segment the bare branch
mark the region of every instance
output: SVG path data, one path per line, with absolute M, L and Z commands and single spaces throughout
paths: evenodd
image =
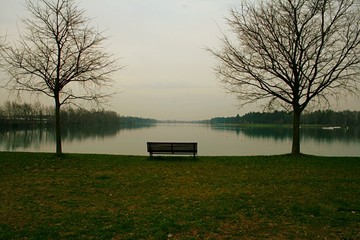
M 270 2 L 260 1 L 255 3 L 245 2 L 240 9 L 232 9 L 227 20 L 235 35 L 229 36 L 223 35 L 221 51 L 209 50 L 220 62 L 216 70 L 219 77 L 225 84 L 229 91 L 235 93 L 244 104 L 268 98 L 273 104 L 280 101 L 290 105 L 298 105 L 302 110 L 312 101 L 330 98 L 342 93 L 341 89 L 353 93 L 357 93 L 358 89 L 357 75 L 359 74 L 359 66 L 360 22 L 358 6 L 355 1 L 343 0 L 339 1 L 297 0 L 278 0 Z M 272 97 L 278 99 L 273 101 Z
M 228 35 L 223 34 L 221 50 L 209 50 L 219 63 L 216 69 L 218 76 L 228 90 L 236 95 L 242 105 L 259 101 L 267 101 L 269 108 L 279 106 L 287 109 L 292 108 L 294 113 L 294 132 L 298 130 L 299 120 L 301 112 L 309 105 L 329 104 L 331 99 L 338 99 L 343 93 L 359 94 L 360 52 L 360 19 L 359 4 L 357 0 L 300 0 L 244 1 L 240 8 L 231 10 L 227 21 L 233 32 Z M 299 147 L 295 150 L 299 152 Z
M 94 101 L 99 104 L 112 94 L 101 90 L 110 86 L 112 82 L 111 75 L 120 68 L 114 55 L 106 52 L 103 46 L 107 38 L 95 28 L 90 26 L 90 20 L 85 15 L 83 10 L 79 10 L 74 0 L 27 0 L 26 7 L 31 17 L 22 20 L 27 29 L 20 36 L 20 41 L 14 44 L 6 44 L 1 53 L 5 63 L 4 67 L 11 78 L 7 85 L 12 89 L 19 91 L 27 91 L 44 94 L 55 99 L 55 108 L 58 115 L 60 106 L 70 101 L 77 100 Z

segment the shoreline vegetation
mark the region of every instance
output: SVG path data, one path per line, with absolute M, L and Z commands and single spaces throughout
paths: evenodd
M 187 121 L 167 120 L 160 121 L 155 119 L 127 116 L 122 116 L 115 112 L 102 109 L 97 109 L 88 110 L 80 108 L 75 108 L 68 107 L 61 110 L 61 122 L 62 126 L 66 127 L 86 125 L 110 125 L 114 126 L 137 125 L 149 125 L 159 123 L 195 123 L 215 125 L 235 125 L 243 127 L 291 127 L 292 123 L 292 113 L 283 111 L 265 112 L 251 112 L 242 116 L 238 115 L 233 117 L 216 117 L 206 120 Z M 0 106 L 0 128 L 5 129 L 43 127 L 53 127 L 54 123 L 54 109 L 51 107 L 46 107 L 38 103 L 31 104 L 12 102 L 9 101 Z M 354 128 L 360 128 L 360 111 L 343 111 L 337 112 L 330 110 L 319 111 L 321 110 L 303 114 L 301 118 L 301 127 L 331 127 Z
M 1 184 L 0 205 L 0 239 L 317 239 L 360 239 L 360 157 L 326 157 L 303 155 L 296 157 L 289 155 L 227 157 L 160 157 L 89 154 L 65 154 L 60 158 L 51 153 L 0 152 L 0 180 Z

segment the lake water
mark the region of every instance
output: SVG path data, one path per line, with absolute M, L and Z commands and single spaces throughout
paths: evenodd
M 167 124 L 163 123 L 150 126 L 143 126 L 119 128 L 107 127 L 96 128 L 92 127 L 86 128 L 67 129 L 63 134 L 63 153 L 97 153 L 131 155 L 147 155 L 146 146 L 146 141 L 181 141 L 198 142 L 198 156 L 231 156 L 284 154 L 291 152 L 292 136 L 292 130 L 288 128 L 247 128 L 223 126 L 212 126 L 204 124 Z M 360 130 L 341 129 L 301 128 L 301 153 L 326 156 L 360 156 Z M 30 130 L 6 131 L 0 133 L 0 151 L 55 152 L 55 138 L 53 130 Z

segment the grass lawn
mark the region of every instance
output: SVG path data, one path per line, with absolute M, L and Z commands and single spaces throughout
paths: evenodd
M 132 156 L 67 154 L 58 160 L 53 154 L 37 153 L 14 153 L 0 152 L 0 239 L 360 239 L 360 158 L 302 156 L 297 158 L 289 156 L 211 157 L 199 157 L 195 159 L 186 157 L 166 157 L 149 159 L 145 156 Z

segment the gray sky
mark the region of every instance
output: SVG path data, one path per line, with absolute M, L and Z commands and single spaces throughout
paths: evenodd
M 105 33 L 109 37 L 107 50 L 115 54 L 120 59 L 119 63 L 126 67 L 114 75 L 115 86 L 121 93 L 117 94 L 110 102 L 111 106 L 106 108 L 125 115 L 164 119 L 190 120 L 207 119 L 218 116 L 234 116 L 238 113 L 242 115 L 250 111 L 261 111 L 261 107 L 251 106 L 241 109 L 237 107 L 236 97 L 226 93 L 221 83 L 216 78 L 214 70 L 215 60 L 204 48 L 218 48 L 220 43 L 218 38 L 221 34 L 220 30 L 225 31 L 226 27 L 224 18 L 230 9 L 238 4 L 238 0 L 82 0 L 79 5 L 87 11 L 87 16 L 93 19 L 92 24 Z M 7 34 L 10 38 L 18 36 L 19 17 L 23 17 L 26 13 L 24 6 L 25 0 L 0 0 L 0 35 Z M 359 99 L 346 99 L 341 102 L 338 109 L 360 110 Z M 7 100 L 10 94 L 0 89 L 0 104 Z M 48 105 L 52 104 L 51 99 L 47 99 Z

